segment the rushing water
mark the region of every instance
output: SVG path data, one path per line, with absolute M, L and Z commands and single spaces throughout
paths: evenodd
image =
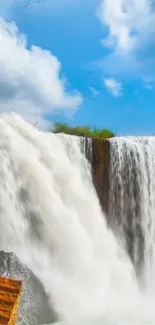
M 155 270 L 154 265 L 155 258 L 154 254 L 155 244 L 155 137 L 123 137 L 121 138 L 116 138 L 111 140 L 110 149 L 111 147 L 110 174 L 110 190 L 109 213 L 111 220 L 111 226 L 123 237 L 124 241 L 138 273 L 146 287 L 150 286 L 155 291 L 154 282 L 155 277 L 154 274 Z
M 100 205 L 91 181 L 91 168 L 84 156 L 81 147 L 81 142 L 80 138 L 58 136 L 41 132 L 31 126 L 18 117 L 19 116 L 5 116 L 0 119 L 0 227 L 1 231 L 0 242 L 0 249 L 7 251 L 13 251 L 32 270 L 42 283 L 48 295 L 51 306 L 57 311 L 59 319 L 71 325 L 155 325 L 155 300 L 154 293 L 140 287 L 132 264 L 122 245 L 117 241 L 113 232 L 107 228 L 106 220 L 101 211 Z M 145 214 L 142 221 L 142 228 L 153 227 L 153 221 L 149 215 L 149 222 Z M 144 196 L 144 200 L 148 200 L 148 196 Z

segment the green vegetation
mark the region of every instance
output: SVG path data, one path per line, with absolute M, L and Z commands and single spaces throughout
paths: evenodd
M 74 127 L 67 125 L 69 124 L 61 123 L 57 123 L 59 122 L 55 123 L 54 127 L 51 131 L 54 133 L 63 133 L 73 135 L 90 137 L 91 138 L 96 138 L 105 139 L 110 138 L 115 136 L 115 134 L 111 131 L 107 129 L 94 128 L 92 129 L 88 126 L 78 126 Z

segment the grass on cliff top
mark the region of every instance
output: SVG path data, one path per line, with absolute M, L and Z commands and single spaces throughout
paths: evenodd
M 115 136 L 115 134 L 111 131 L 107 129 L 94 128 L 92 129 L 88 126 L 78 126 L 74 127 L 70 126 L 69 125 L 64 123 L 60 123 L 56 122 L 54 125 L 53 129 L 51 131 L 54 133 L 63 133 L 72 135 L 88 137 L 93 138 L 105 139 L 110 138 Z

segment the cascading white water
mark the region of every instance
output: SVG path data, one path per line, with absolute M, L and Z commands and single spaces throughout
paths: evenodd
M 133 261 L 137 269 L 141 264 L 141 275 L 146 286 L 154 290 L 155 290 L 154 282 L 155 278 L 154 274 L 155 270 L 154 266 L 155 257 L 154 253 L 155 245 L 155 137 L 121 137 L 119 138 L 115 138 L 110 141 L 110 149 L 111 153 L 110 166 L 110 191 L 109 214 L 111 219 L 111 223 L 118 231 L 122 233 L 123 238 L 125 239 Z
M 41 132 L 19 118 L 19 116 L 5 116 L 0 119 L 0 227 L 1 231 L 0 242 L 0 250 L 13 251 L 35 274 L 42 282 L 46 291 L 49 295 L 49 299 L 59 315 L 59 319 L 73 325 L 132 325 L 143 324 L 151 325 L 155 324 L 154 296 L 150 296 L 140 289 L 130 260 L 118 243 L 112 231 L 108 230 L 105 218 L 101 211 L 97 196 L 91 181 L 90 167 L 80 150 L 79 139 L 72 137 L 65 137 Z

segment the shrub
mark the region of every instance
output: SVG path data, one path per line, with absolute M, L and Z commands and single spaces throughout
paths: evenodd
M 54 125 L 54 127 L 51 131 L 54 133 L 62 133 L 79 136 L 83 136 L 92 138 L 96 138 L 105 139 L 110 138 L 115 136 L 115 134 L 111 131 L 107 129 L 94 128 L 92 129 L 88 126 L 79 126 L 73 127 L 65 123 L 60 123 L 56 122 Z

